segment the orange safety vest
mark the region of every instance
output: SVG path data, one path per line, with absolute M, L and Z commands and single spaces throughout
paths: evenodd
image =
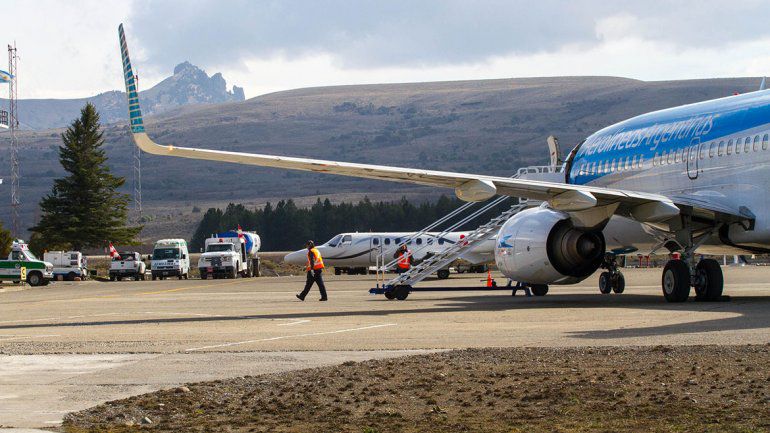
M 308 256 L 307 261 L 306 270 L 311 270 L 311 263 L 310 259 L 312 253 L 313 256 L 313 265 L 312 269 L 315 270 L 323 269 L 324 267 L 323 261 L 320 253 L 315 247 L 308 251 Z
M 399 268 L 404 269 L 409 269 L 410 267 L 410 263 L 409 259 L 411 255 L 411 251 L 407 249 L 407 251 L 401 253 L 397 264 Z

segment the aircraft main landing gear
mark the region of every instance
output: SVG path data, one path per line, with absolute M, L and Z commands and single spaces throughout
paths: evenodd
M 613 253 L 610 252 L 606 253 L 602 262 L 601 267 L 608 270 L 600 274 L 599 283 L 599 289 L 602 294 L 608 294 L 613 292 L 617 294 L 620 294 L 624 292 L 625 284 L 625 280 L 621 271 L 619 271 L 617 263 L 617 256 Z
M 689 297 L 691 287 L 695 288 L 696 300 L 703 301 L 718 301 L 722 298 L 723 286 L 723 275 L 719 263 L 713 259 L 703 259 L 695 265 L 694 252 L 701 243 L 708 239 L 711 233 L 702 234 L 696 241 L 692 228 L 692 220 L 690 216 L 683 215 L 683 229 L 676 232 L 676 240 L 681 248 L 681 259 L 669 260 L 665 266 L 662 277 L 662 287 L 664 298 L 669 302 L 685 302 Z

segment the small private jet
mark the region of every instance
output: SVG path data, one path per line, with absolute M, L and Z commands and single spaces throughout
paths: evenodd
M 342 273 L 353 274 L 367 274 L 370 267 L 382 267 L 392 261 L 398 247 L 403 244 L 407 245 L 415 261 L 419 262 L 430 256 L 442 252 L 467 236 L 468 232 L 451 232 L 447 233 L 429 232 L 419 234 L 414 232 L 397 232 L 359 233 L 340 233 L 324 244 L 317 246 L 326 266 L 333 266 L 337 275 Z M 494 260 L 495 238 L 490 238 L 471 247 L 460 256 L 472 266 L 456 268 L 460 271 L 476 271 L 487 268 L 483 265 Z M 305 265 L 307 258 L 307 248 L 286 254 L 284 261 L 294 264 Z M 450 272 L 448 267 L 435 272 L 439 279 L 449 278 Z

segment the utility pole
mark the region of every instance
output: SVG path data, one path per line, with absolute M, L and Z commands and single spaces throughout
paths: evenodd
M 19 215 L 21 202 L 20 195 L 19 145 L 18 141 L 17 132 L 19 126 L 17 101 L 18 95 L 17 74 L 18 76 L 17 63 L 17 50 L 14 41 L 14 45 L 8 45 L 8 64 L 10 76 L 9 87 L 9 112 L 8 116 L 11 157 L 11 190 L 12 236 L 17 239 L 20 235 L 20 219 Z

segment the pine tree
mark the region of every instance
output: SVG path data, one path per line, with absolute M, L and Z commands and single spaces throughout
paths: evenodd
M 99 115 L 90 102 L 81 111 L 81 117 L 75 120 L 62 136 L 63 145 L 59 149 L 60 162 L 69 175 L 63 178 L 55 180 L 52 192 L 41 200 L 40 206 L 42 214 L 39 224 L 30 229 L 40 235 L 46 245 L 67 246 L 75 250 L 79 250 L 85 247 L 101 247 L 110 241 L 117 244 L 125 244 L 133 242 L 142 227 L 130 227 L 126 225 L 129 196 L 116 191 L 125 183 L 125 178 L 113 176 L 107 164 L 107 158 L 103 147 L 104 141 L 99 122 Z
M 12 246 L 13 239 L 9 230 L 4 229 L 0 221 L 0 259 L 5 259 L 8 255 Z

